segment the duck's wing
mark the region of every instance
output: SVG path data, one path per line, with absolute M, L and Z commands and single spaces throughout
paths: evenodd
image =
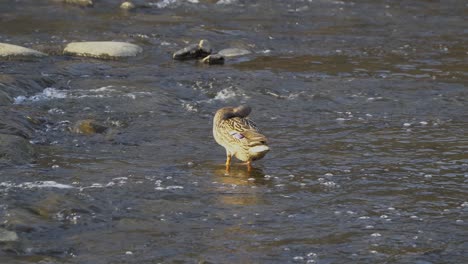
M 267 140 L 265 136 L 260 133 L 257 127 L 254 122 L 247 118 L 234 117 L 223 121 L 222 123 L 223 129 L 221 130 L 225 131 L 225 137 L 229 138 L 229 141 L 242 145 L 250 146 L 254 143 L 258 143 L 265 144 Z

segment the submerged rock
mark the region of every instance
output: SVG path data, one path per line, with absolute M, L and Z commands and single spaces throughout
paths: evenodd
M 0 163 L 11 163 L 16 165 L 29 163 L 33 160 L 34 154 L 34 150 L 31 144 L 25 139 L 21 137 L 13 135 L 0 134 Z
M 0 228 L 0 242 L 13 242 L 18 240 L 18 234 L 17 236 L 16 232 L 7 230 L 2 228 Z
M 252 53 L 249 50 L 237 48 L 225 48 L 217 53 L 225 57 L 234 57 L 247 55 Z
M 5 109 L 0 109 L 0 134 L 5 134 L 17 136 L 27 139 L 31 138 L 33 134 L 35 129 L 38 129 L 33 125 L 28 118 L 25 118 L 24 114 L 20 112 L 13 111 L 7 108 Z
M 202 40 L 197 44 L 192 44 L 180 50 L 176 51 L 173 55 L 173 59 L 177 60 L 198 59 L 204 58 L 212 53 L 211 44 L 206 40 Z
M 94 41 L 92 42 L 74 42 L 70 43 L 66 46 L 64 50 L 64 54 L 69 55 L 74 55 L 78 56 L 91 57 L 103 59 L 108 59 L 126 57 L 133 57 L 142 52 L 142 48 L 134 44 L 124 42 L 104 41 Z
M 47 54 L 31 49 L 20 46 L 4 43 L 0 43 L 0 57 L 42 57 L 47 56 Z
M 76 122 L 74 126 L 70 128 L 71 131 L 75 133 L 81 134 L 90 135 L 98 133 L 101 134 L 107 131 L 108 127 L 98 123 L 97 121 L 91 119 L 87 119 L 85 120 L 81 120 L 77 122 Z
M 6 105 L 10 105 L 13 101 L 13 99 L 5 92 L 1 90 L 0 91 L 0 106 Z
M 217 64 L 224 64 L 224 57 L 222 55 L 218 54 L 211 54 L 213 55 L 209 55 L 202 60 L 203 63 L 210 64 L 210 65 Z

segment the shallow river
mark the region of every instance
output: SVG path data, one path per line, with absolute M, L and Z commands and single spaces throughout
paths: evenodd
M 19 91 L 13 90 L 14 104 L 1 107 L 3 118 L 13 115 L 33 117 L 38 120 L 28 136 L 37 154 L 33 163 L 24 165 L 3 164 L 0 170 L 0 229 L 16 233 L 17 241 L 0 242 L 0 263 L 419 263 L 465 263 L 468 259 L 468 44 L 465 1 L 373 1 L 296 0 L 292 1 L 184 1 L 180 0 L 146 1 L 148 7 L 125 13 L 118 8 L 119 1 L 101 0 L 90 9 L 43 0 L 0 1 L 0 41 L 34 48 L 53 54 L 44 59 L 0 61 L 0 82 L 12 77 Z M 251 117 L 269 139 L 272 150 L 248 172 L 243 164 L 235 163 L 228 176 L 224 171 L 225 152 L 211 137 L 212 116 L 218 107 L 249 104 L 253 109 Z M 70 41 L 114 40 L 131 42 L 143 47 L 143 53 L 133 59 L 105 60 L 61 56 L 57 50 Z M 215 50 L 232 47 L 248 49 L 252 54 L 226 60 L 224 65 L 205 65 L 192 61 L 172 61 L 171 53 L 201 39 L 209 39 Z M 83 135 L 70 132 L 68 126 L 82 119 L 93 119 L 110 127 L 105 134 Z

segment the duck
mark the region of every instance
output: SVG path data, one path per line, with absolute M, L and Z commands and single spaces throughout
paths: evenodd
M 241 105 L 236 107 L 223 107 L 216 111 L 213 120 L 213 135 L 216 142 L 225 148 L 226 152 L 226 172 L 230 171 L 231 160 L 233 156 L 242 161 L 246 162 L 248 171 L 251 171 L 252 167 L 252 161 L 262 159 L 270 149 L 268 145 L 268 140 L 259 130 L 256 125 L 248 116 L 252 110 L 250 106 L 245 105 Z

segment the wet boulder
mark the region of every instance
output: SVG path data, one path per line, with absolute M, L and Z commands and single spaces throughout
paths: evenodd
M 0 164 L 2 163 L 13 164 L 17 165 L 31 163 L 34 157 L 34 150 L 31 144 L 25 139 L 21 137 L 13 135 L 4 134 L 0 134 Z
M 70 55 L 87 57 L 91 57 L 103 59 L 111 59 L 127 57 L 133 57 L 137 55 L 142 52 L 142 48 L 134 44 L 129 43 L 125 42 L 103 41 L 94 41 L 90 42 L 73 42 L 68 44 L 65 48 L 63 53 L 66 55 Z
M 96 134 L 101 134 L 106 132 L 108 128 L 94 120 L 90 119 L 85 119 L 87 120 L 81 120 L 77 122 L 70 128 L 71 132 L 79 134 L 91 135 Z
M 210 55 L 212 51 L 211 44 L 206 40 L 202 40 L 197 44 L 192 44 L 180 50 L 176 51 L 173 55 L 173 59 L 178 60 L 199 59 L 205 58 L 206 56 Z
M 43 57 L 48 55 L 39 51 L 27 48 L 21 46 L 4 43 L 0 43 L 0 57 Z
M 227 48 L 222 50 L 221 50 L 217 53 L 225 57 L 235 57 L 247 55 L 252 53 L 249 50 L 237 48 Z
M 213 54 L 209 55 L 202 60 L 203 63 L 211 65 L 216 64 L 224 64 L 224 57 L 222 55 L 218 54 Z

